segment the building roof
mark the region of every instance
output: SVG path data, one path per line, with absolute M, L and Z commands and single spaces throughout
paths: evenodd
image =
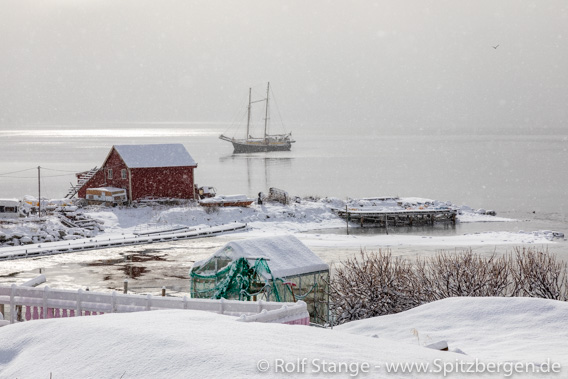
M 197 166 L 197 164 L 185 148 L 183 144 L 148 144 L 144 145 L 114 145 L 113 147 L 118 153 L 129 168 L 173 167 Z
M 283 236 L 275 236 L 233 241 L 228 243 L 208 259 L 195 263 L 194 267 L 200 266 L 217 257 L 227 257 L 234 261 L 240 258 L 265 258 L 273 276 L 281 278 L 321 271 L 328 271 L 330 267 L 311 251 L 311 250 L 295 237 L 291 235 L 285 235 Z
M 114 187 L 99 187 L 95 188 L 87 188 L 87 191 L 92 190 L 96 191 L 115 192 L 125 192 L 126 190 L 126 189 Z

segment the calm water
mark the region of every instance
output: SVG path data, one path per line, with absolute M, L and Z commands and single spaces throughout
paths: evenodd
M 135 124 L 59 125 L 37 125 L 16 128 L 4 127 L 0 131 L 0 197 L 21 197 L 27 194 L 38 195 L 37 166 L 41 166 L 41 195 L 52 198 L 64 197 L 71 182 L 75 182 L 74 173 L 101 165 L 113 144 L 183 143 L 197 162 L 196 181 L 199 185 L 213 185 L 223 194 L 245 193 L 252 196 L 276 186 L 298 196 L 363 197 L 389 195 L 426 197 L 480 208 L 493 209 L 499 212 L 535 213 L 565 221 L 568 210 L 568 172 L 565 166 L 568 161 L 568 132 L 558 132 L 493 135 L 487 130 L 468 135 L 457 135 L 453 131 L 416 135 L 408 133 L 382 134 L 377 129 L 366 135 L 354 135 L 322 126 L 308 130 L 300 125 L 292 131 L 297 142 L 291 152 L 264 153 L 233 155 L 231 145 L 216 137 L 227 130 L 227 125 L 198 123 L 143 123 Z
M 113 144 L 183 143 L 197 162 L 196 182 L 201 185 L 213 185 L 223 194 L 244 193 L 253 196 L 274 186 L 298 196 L 363 197 L 387 195 L 428 197 L 478 208 L 495 209 L 500 216 L 518 218 L 520 222 L 460 224 L 453 227 L 420 228 L 393 230 L 389 233 L 407 233 L 428 235 L 473 233 L 493 230 L 526 231 L 551 229 L 568 233 L 568 175 L 565 166 L 568 161 L 568 133 L 524 134 L 504 133 L 496 135 L 483 131 L 465 135 L 441 132 L 435 135 L 402 133 L 395 135 L 384 135 L 376 131 L 363 136 L 329 131 L 320 126 L 319 132 L 294 129 L 295 144 L 291 152 L 233 155 L 231 146 L 216 137 L 228 128 L 220 124 L 157 123 L 153 124 L 45 125 L 0 129 L 0 197 L 21 197 L 26 194 L 37 195 L 37 166 L 41 166 L 42 196 L 53 198 L 65 196 L 70 182 L 75 182 L 74 173 L 101 165 Z M 47 274 L 51 285 L 64 288 L 85 287 L 101 290 L 108 288 L 120 290 L 123 278 L 130 278 L 133 292 L 159 291 L 162 285 L 175 292 L 186 292 L 188 287 L 187 273 L 193 261 L 210 255 L 232 237 L 224 236 L 210 239 L 180 242 L 163 246 L 153 245 L 148 253 L 145 246 L 96 252 L 99 258 L 94 259 L 90 253 L 48 257 L 36 260 L 4 262 L 0 268 L 0 283 L 20 282 L 41 272 Z M 357 253 L 360 248 L 314 248 L 315 252 L 331 265 Z M 434 254 L 438 247 L 393 247 L 393 254 L 407 256 Z M 124 256 L 134 253 L 150 254 L 160 259 L 141 262 L 125 261 Z M 566 240 L 549 247 L 562 259 L 567 260 Z M 475 252 L 491 254 L 497 247 L 474 247 Z M 385 233 L 378 229 L 359 232 Z M 498 251 L 509 251 L 512 247 L 501 247 Z M 326 232 L 345 233 L 339 230 Z

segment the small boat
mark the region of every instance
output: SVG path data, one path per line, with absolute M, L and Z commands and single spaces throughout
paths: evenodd
M 268 134 L 269 114 L 269 106 L 270 84 L 269 82 L 267 86 L 266 98 L 258 100 L 252 101 L 252 89 L 249 87 L 249 92 L 247 113 L 246 136 L 240 139 L 226 136 L 222 134 L 218 137 L 222 140 L 233 143 L 234 153 L 249 153 L 260 152 L 283 151 L 291 151 L 291 144 L 295 142 L 292 138 L 291 133 L 281 134 Z M 253 103 L 257 103 L 260 102 L 265 102 L 264 123 L 264 134 L 260 137 L 254 137 L 250 134 L 251 120 L 251 108 Z
M 200 200 L 199 203 L 201 206 L 210 207 L 215 207 L 213 206 L 222 207 L 243 207 L 251 205 L 255 199 L 249 198 L 245 195 L 220 195 L 217 196 Z

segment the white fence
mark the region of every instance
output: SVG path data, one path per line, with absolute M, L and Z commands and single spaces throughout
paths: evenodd
M 289 303 L 267 302 L 263 301 L 253 302 L 248 302 L 233 300 L 224 300 L 194 299 L 186 297 L 157 297 L 149 295 L 120 294 L 116 292 L 108 293 L 95 292 L 80 290 L 75 291 L 69 290 L 51 289 L 47 286 L 40 288 L 33 288 L 14 285 L 10 286 L 0 286 L 0 313 L 5 314 L 6 306 L 9 306 L 9 317 L 10 323 L 40 319 L 97 315 L 107 313 L 118 313 L 170 309 L 186 309 L 206 311 L 235 316 L 241 316 L 241 321 L 249 321 L 294 324 L 309 324 L 309 316 L 305 302 Z

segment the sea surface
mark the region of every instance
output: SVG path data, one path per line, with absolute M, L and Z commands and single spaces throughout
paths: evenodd
M 195 176 L 196 184 L 215 186 L 220 194 L 246 194 L 252 197 L 273 187 L 286 190 L 291 195 L 348 198 L 383 196 L 412 196 L 451 201 L 455 204 L 495 210 L 499 213 L 512 212 L 544 214 L 565 219 L 568 209 L 568 170 L 568 130 L 527 132 L 478 130 L 473 133 L 457 133 L 454 129 L 438 130 L 434 133 L 421 130 L 383 133 L 373 128 L 368 134 L 351 134 L 349 130 L 321 126 L 308 128 L 300 124 L 293 132 L 296 142 L 291 151 L 233 155 L 231 144 L 218 139 L 219 134 L 226 132 L 228 126 L 224 124 L 198 123 L 104 123 L 104 124 L 0 126 L 0 198 L 20 198 L 25 195 L 41 195 L 50 198 L 62 198 L 75 180 L 74 173 L 102 165 L 113 144 L 183 143 L 198 164 Z M 38 170 L 41 186 L 38 190 Z
M 381 196 L 422 197 L 497 211 L 498 216 L 513 218 L 519 222 L 459 224 L 453 227 L 417 228 L 394 230 L 389 232 L 431 235 L 472 233 L 488 231 L 553 230 L 568 234 L 568 132 L 563 130 L 494 130 L 490 128 L 464 132 L 453 129 L 384 132 L 379 128 L 370 128 L 366 134 L 352 134 L 349 129 L 300 125 L 291 128 L 296 142 L 291 151 L 234 155 L 230 144 L 218 139 L 219 134 L 228 132 L 229 125 L 216 123 L 127 123 L 3 126 L 0 131 L 0 198 L 21 198 L 25 195 L 62 198 L 76 180 L 74 174 L 102 165 L 113 144 L 183 143 L 198 165 L 194 176 L 197 184 L 216 187 L 219 194 L 246 194 L 253 197 L 273 187 L 283 189 L 293 196 L 335 197 L 340 199 Z M 184 292 L 188 289 L 187 273 L 193 262 L 210 255 L 230 238 L 226 236 L 199 241 L 189 241 L 161 246 L 124 248 L 98 252 L 99 258 L 89 258 L 93 253 L 42 258 L 32 262 L 3 262 L 0 268 L 0 282 L 21 281 L 42 272 L 55 284 L 62 287 L 89 286 L 93 289 L 121 288 L 124 277 L 133 279 L 138 292 L 160 289 L 163 284 L 174 291 Z M 316 254 L 332 265 L 359 251 L 355 249 L 315 249 Z M 395 247 L 394 255 L 411 256 L 436 253 L 437 247 Z M 566 241 L 559 241 L 551 250 L 566 260 Z M 146 257 L 136 264 L 124 259 L 133 253 Z M 490 254 L 496 248 L 486 247 L 474 251 Z M 385 233 L 379 229 L 350 232 L 369 233 Z M 322 233 L 345 233 L 344 229 Z

